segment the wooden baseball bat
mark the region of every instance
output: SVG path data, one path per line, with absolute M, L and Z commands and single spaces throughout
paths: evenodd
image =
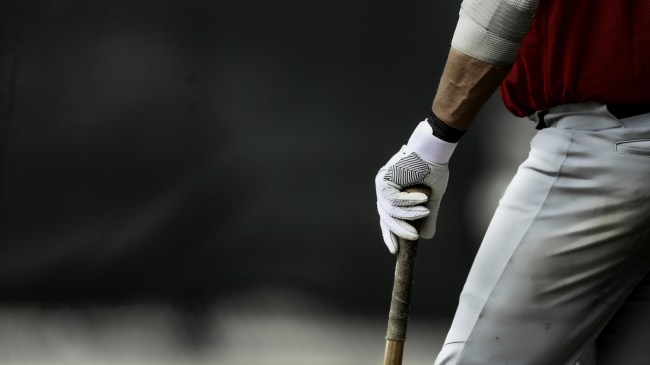
M 410 299 L 417 248 L 417 241 L 412 241 L 399 238 L 399 247 L 397 255 L 393 288 L 386 337 L 386 344 L 383 365 L 401 365 L 402 362 L 409 310 Z M 404 189 L 408 192 L 420 192 L 425 194 L 430 197 L 432 192 L 428 187 L 422 186 L 412 186 Z M 415 221 L 411 223 L 419 232 L 420 226 L 420 221 Z

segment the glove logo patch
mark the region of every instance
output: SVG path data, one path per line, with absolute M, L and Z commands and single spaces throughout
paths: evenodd
M 407 156 L 399 160 L 399 161 L 389 168 L 383 179 L 392 182 L 400 186 L 404 187 L 418 184 L 424 181 L 429 174 L 431 170 L 430 166 L 415 153 L 413 152 Z

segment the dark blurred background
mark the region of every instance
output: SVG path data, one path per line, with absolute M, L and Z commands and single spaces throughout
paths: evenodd
M 378 168 L 406 142 L 415 125 L 427 115 L 448 50 L 460 2 L 418 1 L 251 1 L 163 0 L 153 1 L 7 0 L 0 2 L 0 299 L 5 306 L 74 306 L 170 305 L 201 317 L 202 309 L 228 305 L 235 298 L 256 302 L 256 293 L 284 298 L 289 292 L 345 315 L 383 317 L 388 311 L 394 260 L 381 241 L 375 205 L 373 178 Z M 412 310 L 416 318 L 449 320 L 483 230 L 507 180 L 523 157 L 532 126 L 508 115 L 497 98 L 493 98 L 452 159 L 450 184 L 443 202 L 436 239 L 421 244 Z M 518 144 L 507 133 L 528 133 Z

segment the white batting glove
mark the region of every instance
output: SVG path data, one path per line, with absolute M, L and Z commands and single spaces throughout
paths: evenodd
M 432 238 L 436 230 L 436 220 L 441 199 L 446 189 L 448 180 L 448 162 L 457 144 L 444 141 L 433 135 L 431 125 L 425 120 L 416 127 L 407 144 L 380 169 L 375 179 L 377 199 L 377 205 L 383 239 L 390 252 L 394 254 L 398 251 L 398 237 L 410 240 L 415 240 L 419 238 Z M 403 188 L 413 185 L 423 185 L 431 188 L 432 194 L 428 201 L 425 194 L 402 192 Z M 422 219 L 419 237 L 417 230 L 408 221 L 418 220 Z

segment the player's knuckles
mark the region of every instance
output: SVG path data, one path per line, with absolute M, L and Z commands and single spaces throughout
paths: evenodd
M 394 218 L 410 221 L 418 219 L 421 219 L 429 215 L 429 210 L 427 209 L 423 209 L 421 210 L 404 210 L 397 212 L 395 212 Z
M 429 215 L 429 210 L 425 208 L 414 210 L 398 209 L 388 212 L 393 218 L 405 220 L 414 220 L 423 218 Z
M 390 192 L 390 191 L 383 194 L 384 201 L 393 206 L 402 207 L 406 207 L 415 205 L 423 202 L 422 200 L 416 199 L 414 201 L 413 197 L 408 194 L 399 192 Z

